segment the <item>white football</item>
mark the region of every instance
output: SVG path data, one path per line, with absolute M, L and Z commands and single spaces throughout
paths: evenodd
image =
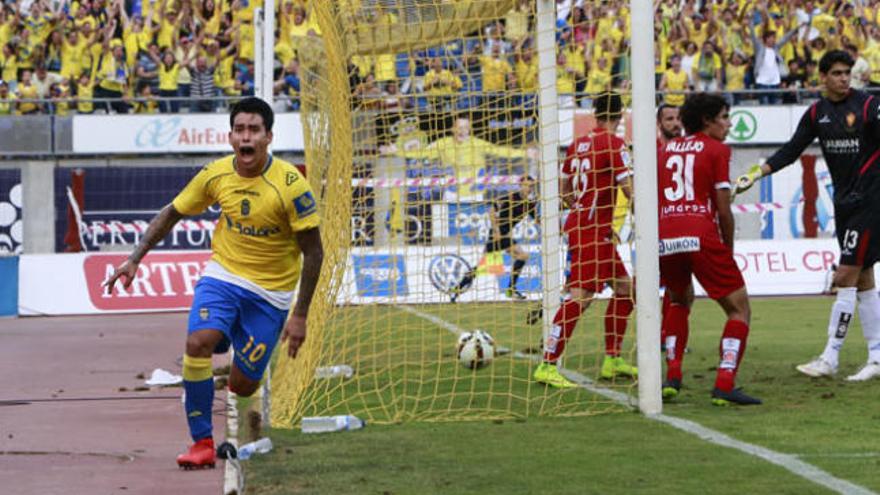
M 493 359 L 495 355 L 495 345 L 494 341 L 490 335 L 484 331 L 480 330 L 476 330 L 472 332 L 463 332 L 459 337 L 457 345 L 458 358 L 460 363 L 467 368 L 474 369 L 481 367 L 490 363 Z

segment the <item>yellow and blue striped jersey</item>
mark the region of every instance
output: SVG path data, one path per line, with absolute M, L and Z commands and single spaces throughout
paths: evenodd
M 296 241 L 295 233 L 317 227 L 320 223 L 315 197 L 307 181 L 292 164 L 271 156 L 262 174 L 252 178 L 241 177 L 234 169 L 232 154 L 206 165 L 174 199 L 172 205 L 182 215 L 196 215 L 218 202 L 222 212 L 212 239 L 212 259 L 234 275 L 249 281 L 269 291 L 292 291 L 298 282 L 301 270 L 301 250 Z

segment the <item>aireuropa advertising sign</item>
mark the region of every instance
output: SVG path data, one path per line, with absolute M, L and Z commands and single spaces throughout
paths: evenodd
M 230 130 L 228 114 L 168 114 L 146 115 L 77 115 L 73 117 L 73 152 L 78 153 L 132 153 L 141 154 L 174 152 L 227 153 L 232 152 L 227 138 Z M 299 114 L 294 113 L 277 114 L 273 130 L 273 149 L 280 151 L 295 151 L 304 149 L 303 132 Z

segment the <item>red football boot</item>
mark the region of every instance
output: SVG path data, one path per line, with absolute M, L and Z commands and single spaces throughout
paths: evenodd
M 188 452 L 177 457 L 177 463 L 179 467 L 186 470 L 208 468 L 215 468 L 215 451 L 213 439 L 209 437 L 199 440 L 191 446 Z

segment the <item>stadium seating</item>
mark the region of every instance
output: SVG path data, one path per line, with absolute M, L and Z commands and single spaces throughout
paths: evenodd
M 0 114 L 123 112 L 188 112 L 221 110 L 232 99 L 254 93 L 254 15 L 263 2 L 220 0 L 160 0 L 156 2 L 108 0 L 54 2 L 55 8 L 41 1 L 19 0 L 0 7 L 0 80 Z M 828 49 L 843 48 L 856 54 L 853 82 L 854 87 L 880 87 L 880 8 L 827 0 L 812 2 L 813 12 L 805 12 L 799 1 L 773 0 L 766 4 L 735 0 L 698 4 L 664 0 L 656 3 L 655 21 L 656 83 L 668 102 L 680 101 L 686 91 L 705 89 L 727 92 L 734 103 L 801 103 L 817 95 L 819 84 L 815 61 Z M 357 95 L 385 96 L 393 78 L 405 108 L 426 111 L 433 107 L 423 85 L 433 57 L 462 81 L 456 98 L 447 98 L 447 103 L 464 110 L 489 102 L 518 103 L 533 101 L 533 88 L 521 77 L 535 61 L 526 52 L 533 51 L 534 1 L 522 0 L 507 14 L 456 42 L 411 54 L 405 52 L 351 60 L 351 86 Z M 562 105 L 589 108 L 592 94 L 628 85 L 629 4 L 622 0 L 599 3 L 580 0 L 559 0 L 557 30 L 559 85 Z M 321 36 L 309 0 L 282 0 L 277 3 L 275 90 L 278 109 L 298 109 L 299 69 L 295 62 L 307 36 Z M 780 41 L 779 84 L 756 88 L 754 69 L 755 42 L 772 30 Z M 363 15 L 394 23 L 406 2 L 384 0 L 360 6 Z M 520 98 L 492 98 L 494 91 L 521 92 Z M 362 87 L 370 75 L 376 82 L 369 88 Z

